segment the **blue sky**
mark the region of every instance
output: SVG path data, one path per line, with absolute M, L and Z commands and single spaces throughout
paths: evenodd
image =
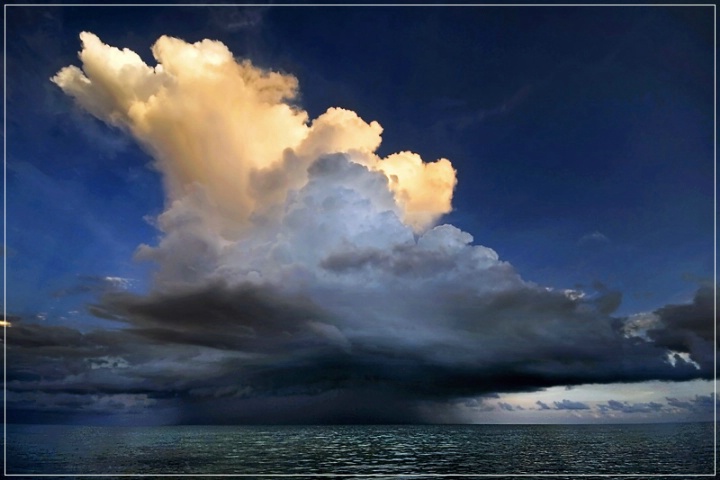
M 87 357 L 66 364 L 103 365 L 113 362 L 138 369 L 129 380 L 124 369 L 77 367 L 57 377 L 52 388 L 34 382 L 47 369 L 42 348 L 29 342 L 7 357 L 14 383 L 11 409 L 19 419 L 83 416 L 67 399 L 49 397 L 52 389 L 68 386 L 62 394 L 88 405 L 82 391 L 69 387 L 69 375 L 82 375 L 86 386 L 116 385 L 107 402 L 86 407 L 101 417 L 119 413 L 108 406 L 113 399 L 131 418 L 162 410 L 168 421 L 200 421 L 187 412 L 187 404 L 173 405 L 166 387 L 147 388 L 152 362 L 147 349 L 159 341 L 176 359 L 198 356 L 209 370 L 253 349 L 177 340 L 189 328 L 165 323 L 167 303 L 181 304 L 185 298 L 217 303 L 214 311 L 232 316 L 258 307 L 264 291 L 251 294 L 231 283 L 210 294 L 222 269 L 207 266 L 210 273 L 177 291 L 178 264 L 201 256 L 185 232 L 162 222 L 161 215 L 182 199 L 170 186 L 174 173 L 153 157 L 154 136 L 143 137 L 126 124 L 113 126 L 49 80 L 67 65 L 82 67 L 80 32 L 93 32 L 104 44 L 135 51 L 144 62 L 157 64 L 149 49 L 163 34 L 192 43 L 206 39 L 222 42 L 235 57 L 297 79 L 299 93 L 287 102 L 316 119 L 331 106 L 354 111 L 363 121 L 382 124 L 382 143 L 373 151 L 381 159 L 396 152 L 415 151 L 427 162 L 447 157 L 457 173 L 451 209 L 430 226 L 409 230 L 379 222 L 368 234 L 376 239 L 353 243 L 358 250 L 326 252 L 317 264 L 339 277 L 340 293 L 323 283 L 297 283 L 301 277 L 282 277 L 272 294 L 307 296 L 318 316 L 307 330 L 326 338 L 341 336 L 354 350 L 346 364 L 348 379 L 308 378 L 308 391 L 296 385 L 262 387 L 251 383 L 259 374 L 232 376 L 224 366 L 200 381 L 177 373 L 177 367 L 167 367 L 168 379 L 187 380 L 184 393 L 245 385 L 259 394 L 234 395 L 260 411 L 255 402 L 267 396 L 289 413 L 280 420 L 319 419 L 317 406 L 293 409 L 288 394 L 362 398 L 370 405 L 375 397 L 399 408 L 411 398 L 402 372 L 381 379 L 376 393 L 374 385 L 352 383 L 365 367 L 391 361 L 376 352 L 392 348 L 432 364 L 439 381 L 480 361 L 445 357 L 429 346 L 437 342 L 452 350 L 453 335 L 471 328 L 459 318 L 479 311 L 498 326 L 477 331 L 506 346 L 524 348 L 516 337 L 526 322 L 540 322 L 554 341 L 537 347 L 555 360 L 564 336 L 580 342 L 591 339 L 553 316 L 566 311 L 556 298 L 557 291 L 583 295 L 572 314 L 581 320 L 622 326 L 617 331 L 628 332 L 634 319 L 653 318 L 651 337 L 623 336 L 686 356 L 672 372 L 665 365 L 648 364 L 649 375 L 585 375 L 579 371 L 497 381 L 504 364 L 456 375 L 469 388 L 438 387 L 438 394 L 418 394 L 423 420 L 461 418 L 463 421 L 582 421 L 709 419 L 709 410 L 697 410 L 712 391 L 703 336 L 713 323 L 712 312 L 703 307 L 714 292 L 713 9 L 711 7 L 474 7 L 474 8 L 7 7 L 7 313 L 13 323 L 7 341 L 13 345 L 12 331 L 27 328 L 20 338 L 49 338 L 37 344 L 48 345 L 69 334 L 108 350 L 102 361 Z M 502 311 L 495 288 L 511 281 L 510 273 L 494 276 L 459 270 L 444 283 L 427 273 L 427 283 L 413 291 L 415 278 L 407 281 L 408 306 L 377 291 L 384 284 L 392 293 L 400 281 L 372 269 L 390 265 L 394 271 L 417 257 L 391 257 L 411 247 L 395 245 L 383 255 L 385 236 L 413 234 L 416 241 L 435 225 L 454 225 L 441 232 L 440 245 L 467 231 L 474 239 L 469 245 L 490 247 L 519 280 L 503 294 L 516 304 Z M 382 327 L 371 326 L 414 313 L 426 287 L 435 300 L 460 303 L 432 318 L 421 316 L 428 338 L 384 336 Z M 351 312 L 360 297 L 377 307 L 363 326 L 341 312 Z M 103 332 L 142 337 L 128 352 L 114 348 Z M 607 351 L 590 353 L 596 369 L 605 368 L 605 355 L 627 347 L 608 339 Z M 243 272 L 256 264 L 239 253 L 220 263 Z M 307 169 L 318 186 L 332 176 L 322 161 Z M 293 230 L 291 249 L 300 249 L 308 238 Z M 497 388 L 470 388 L 475 382 L 498 381 Z M 357 266 L 367 277 L 341 277 Z M 300 196 L 325 194 L 299 185 Z M 531 366 L 547 358 L 517 357 Z M 605 384 L 605 395 L 582 385 Z M 332 418 L 355 418 L 338 407 Z M 155 249 L 142 262 L 141 244 Z M 316 220 L 309 212 L 299 217 L 309 226 Z M 357 419 L 376 418 L 370 406 Z M 681 316 L 699 314 L 701 326 Z M 582 355 L 575 344 L 563 356 Z M 317 358 L 319 371 L 335 371 Z M 247 294 L 252 307 L 234 300 Z M 379 418 L 394 419 L 391 406 Z M 418 269 L 434 267 L 428 256 Z M 228 411 L 234 404 L 217 394 Z M 164 327 L 165 337 L 147 332 Z M 524 412 L 499 405 L 524 405 Z

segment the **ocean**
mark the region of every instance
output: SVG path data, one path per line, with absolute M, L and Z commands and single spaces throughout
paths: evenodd
M 682 424 L 610 425 L 485 425 L 339 426 L 197 426 L 129 427 L 7 425 L 7 474 L 190 474 L 299 475 L 333 474 L 347 478 L 369 475 L 397 478 L 414 475 L 431 477 L 435 475 L 516 475 L 559 474 L 573 479 L 580 475 L 644 475 L 651 479 L 653 475 L 680 475 L 684 478 L 714 473 L 714 423 L 688 423 Z

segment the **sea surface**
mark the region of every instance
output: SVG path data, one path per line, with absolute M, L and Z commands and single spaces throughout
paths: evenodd
M 440 474 L 518 475 L 559 474 L 575 479 L 579 475 L 625 475 L 630 474 L 655 475 L 676 474 L 685 478 L 714 472 L 714 423 L 689 423 L 685 424 L 619 425 L 430 425 L 396 426 L 207 426 L 125 427 L 7 425 L 7 473 L 12 474 L 192 474 L 243 474 L 251 476 L 296 474 L 300 477 L 321 474 L 333 474 L 347 478 L 373 475 L 377 478 L 419 478 L 410 475 L 430 477 Z

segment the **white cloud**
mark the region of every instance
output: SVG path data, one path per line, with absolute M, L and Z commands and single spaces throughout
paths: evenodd
M 609 243 L 610 241 L 608 237 L 602 233 L 598 231 L 594 231 L 585 235 L 580 238 L 579 243 L 581 244 L 604 243 Z
M 159 65 L 147 66 L 134 51 L 119 49 L 103 44 L 97 36 L 83 31 L 80 37 L 84 45 L 80 55 L 82 69 L 72 66 L 63 69 L 51 79 L 91 114 L 111 124 L 128 130 L 155 158 L 157 167 L 163 172 L 170 202 L 183 201 L 186 208 L 199 184 L 215 212 L 205 226 L 234 241 L 248 228 L 253 216 L 266 214 L 275 206 L 281 205 L 290 190 L 301 187 L 306 181 L 305 173 L 308 166 L 323 154 L 347 153 L 352 160 L 384 173 L 400 208 L 403 221 L 418 231 L 428 228 L 444 213 L 448 213 L 455 183 L 455 172 L 447 160 L 426 164 L 415 154 L 405 152 L 382 159 L 373 153 L 380 144 L 381 126 L 376 122 L 367 123 L 351 111 L 332 107 L 309 125 L 307 113 L 287 103 L 295 98 L 298 84 L 294 76 L 259 69 L 247 61 L 238 62 L 221 42 L 206 40 L 192 44 L 163 35 L 151 49 Z
M 666 355 L 667 360 L 672 366 L 676 366 L 680 362 L 686 363 L 691 365 L 700 371 L 700 365 L 692 359 L 689 353 L 685 352 L 678 352 L 671 350 L 669 350 Z
M 623 326 L 623 332 L 628 337 L 638 337 L 648 341 L 647 331 L 660 325 L 660 319 L 658 315 L 652 312 L 643 312 L 641 313 L 634 314 L 628 317 Z

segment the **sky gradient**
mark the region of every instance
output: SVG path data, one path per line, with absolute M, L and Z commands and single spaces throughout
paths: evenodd
M 324 8 L 262 7 L 7 7 L 6 12 L 6 131 L 7 399 L 8 422 L 97 423 L 189 423 L 626 422 L 712 420 L 715 406 L 714 161 L 714 9 L 710 7 L 407 7 Z

